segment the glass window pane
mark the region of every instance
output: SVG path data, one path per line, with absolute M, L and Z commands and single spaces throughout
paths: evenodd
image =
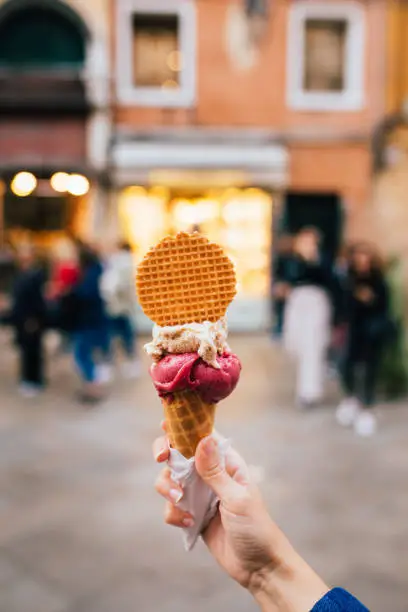
M 182 68 L 182 60 L 179 41 L 179 18 L 175 15 L 161 15 L 135 14 L 133 24 L 133 64 L 134 84 L 139 87 L 153 87 L 178 88 L 180 84 L 180 72 Z
M 305 44 L 305 60 L 304 89 L 308 91 L 341 92 L 345 86 L 345 45 L 348 25 L 346 20 L 321 20 L 311 19 L 306 21 Z

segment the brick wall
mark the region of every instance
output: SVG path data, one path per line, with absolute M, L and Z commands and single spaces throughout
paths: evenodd
M 369 148 L 363 144 L 339 144 L 333 143 L 325 145 L 315 145 L 311 143 L 307 145 L 290 146 L 290 179 L 291 189 L 299 191 L 337 192 L 341 195 L 346 206 L 354 210 L 363 206 L 368 202 L 370 195 L 371 167 L 371 156 Z
M 6 166 L 21 165 L 25 163 L 34 165 L 49 164 L 55 165 L 59 163 L 83 163 L 86 157 L 85 120 L 74 118 L 65 119 L 48 117 L 40 118 L 26 117 L 28 118 L 0 118 L 0 165 Z
M 253 66 L 247 69 L 240 68 L 231 58 L 227 49 L 227 32 L 232 10 L 239 0 L 197 0 L 198 41 L 197 80 L 197 106 L 191 110 L 166 110 L 154 108 L 128 107 L 119 106 L 116 110 L 116 119 L 119 124 L 138 127 L 169 125 L 233 126 L 266 127 L 277 130 L 298 129 L 306 126 L 324 129 L 332 127 L 353 131 L 369 131 L 374 123 L 381 117 L 384 109 L 382 71 L 384 50 L 381 37 L 384 30 L 385 4 L 382 0 L 361 0 L 361 4 L 366 7 L 367 23 L 367 46 L 366 67 L 367 103 L 365 108 L 358 112 L 335 112 L 313 113 L 293 111 L 286 107 L 287 29 L 290 0 L 273 0 L 268 29 L 261 51 Z M 113 24 L 112 56 L 115 57 L 115 33 Z

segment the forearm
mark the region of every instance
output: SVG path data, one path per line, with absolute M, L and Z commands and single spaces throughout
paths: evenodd
M 288 549 L 285 555 L 285 562 L 266 569 L 253 578 L 250 590 L 262 612 L 309 612 L 322 597 L 328 592 L 329 588 L 287 543 Z

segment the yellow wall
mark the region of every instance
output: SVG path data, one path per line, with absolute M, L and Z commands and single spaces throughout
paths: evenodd
M 404 102 L 408 101 L 408 3 L 404 0 L 388 0 L 387 37 L 387 93 L 386 97 L 387 109 L 387 113 L 393 113 L 401 110 Z

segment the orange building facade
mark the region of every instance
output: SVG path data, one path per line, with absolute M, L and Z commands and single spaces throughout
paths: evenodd
M 165 232 L 197 228 L 223 244 L 237 265 L 240 293 L 230 317 L 234 326 L 247 329 L 266 326 L 269 316 L 269 299 L 274 238 L 279 231 L 294 232 L 304 224 L 320 226 L 328 252 L 332 255 L 344 232 L 353 232 L 353 222 L 371 197 L 371 142 L 373 130 L 385 112 L 385 70 L 384 61 L 386 0 L 327 0 L 116 0 L 112 5 L 112 63 L 115 68 L 113 111 L 114 136 L 111 145 L 112 193 L 110 226 L 127 235 L 139 255 Z
M 164 234 L 196 228 L 222 244 L 236 263 L 240 291 L 230 313 L 231 326 L 240 329 L 262 329 L 269 323 L 273 252 L 279 232 L 295 232 L 305 224 L 320 227 L 328 255 L 333 255 L 344 232 L 352 235 L 361 212 L 372 197 L 371 135 L 384 118 L 386 100 L 387 0 L 88 0 L 0 0 L 0 145 L 0 243 L 21 227 L 29 232 L 54 234 L 68 229 L 105 243 L 125 236 L 134 247 L 137 259 Z M 62 214 L 50 216 L 57 203 Z M 80 177 L 85 186 L 69 185 Z

